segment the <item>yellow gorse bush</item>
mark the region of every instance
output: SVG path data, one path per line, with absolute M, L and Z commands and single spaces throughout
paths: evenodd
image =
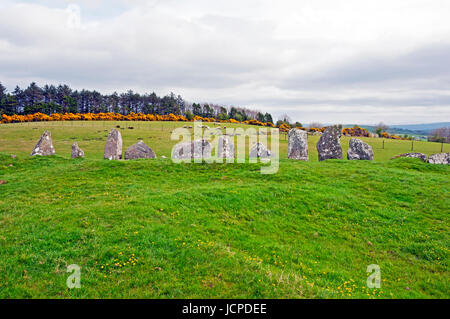
M 63 113 L 54 113 L 50 115 L 39 113 L 24 115 L 9 115 L 3 114 L 0 123 L 14 123 L 31 122 L 54 121 L 180 121 L 185 122 L 189 121 L 185 116 L 172 114 L 164 115 L 153 114 L 135 113 L 131 112 L 130 114 L 124 115 L 117 113 Z M 220 120 L 210 117 L 194 116 L 193 121 L 213 122 L 245 124 L 274 127 L 273 123 L 265 123 L 255 120 L 249 120 L 242 122 L 240 122 L 234 119 Z

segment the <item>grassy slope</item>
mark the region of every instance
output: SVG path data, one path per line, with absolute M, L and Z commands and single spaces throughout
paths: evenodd
M 257 164 L 233 165 L 173 164 L 167 159 L 112 162 L 94 159 L 101 157 L 103 142 L 94 140 L 81 144 L 91 159 L 71 160 L 57 156 L 28 158 L 28 154 L 40 132 L 24 129 L 23 137 L 6 129 L 0 132 L 0 152 L 17 152 L 19 160 L 0 154 L 0 178 L 9 181 L 0 187 L 0 297 L 156 297 L 268 297 L 291 298 L 311 297 L 354 298 L 392 297 L 397 298 L 430 297 L 448 298 L 449 279 L 449 196 L 449 167 L 426 164 L 414 159 L 402 159 L 384 162 L 330 161 L 318 163 L 312 154 L 310 163 L 282 160 L 277 175 L 261 175 Z M 60 130 L 55 127 L 52 131 L 57 151 L 66 156 L 70 153 L 71 135 L 88 136 L 88 132 Z M 82 289 L 69 291 L 66 286 L 66 266 L 74 262 L 82 267 Z M 365 285 L 368 264 L 380 264 L 382 273 L 382 289 L 367 289 Z M 159 155 L 171 152 L 162 135 L 149 131 L 155 143 L 148 143 Z M 124 131 L 125 144 L 132 144 L 131 134 L 143 135 L 136 129 Z M 389 151 L 374 150 L 380 159 L 390 157 Z M 90 142 L 100 144 L 88 153 Z M 63 142 L 56 139 L 59 134 L 68 140 Z

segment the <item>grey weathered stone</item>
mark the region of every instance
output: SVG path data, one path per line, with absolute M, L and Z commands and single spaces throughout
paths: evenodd
M 272 152 L 263 144 L 259 142 L 258 141 L 251 149 L 249 155 L 250 158 L 269 158 L 273 156 Z
M 235 149 L 233 141 L 227 136 L 220 136 L 218 140 L 218 146 L 217 157 L 220 158 L 235 158 Z
M 342 130 L 342 125 L 335 125 L 327 127 L 317 143 L 317 146 L 319 161 L 322 161 L 328 159 L 343 159 L 342 148 L 340 142 L 340 138 Z
M 161 157 L 162 159 L 166 159 L 167 157 L 163 155 Z
M 109 132 L 105 146 L 104 155 L 104 159 L 115 160 L 121 159 L 122 157 L 122 139 L 120 131 L 116 130 L 117 129 L 113 129 Z
M 308 161 L 309 157 L 308 156 L 308 149 L 307 132 L 296 128 L 292 128 L 294 129 L 289 130 L 288 134 L 289 138 L 288 143 L 288 158 L 291 159 L 301 160 Z
M 450 165 L 450 153 L 437 153 L 439 154 L 434 154 L 429 156 L 428 158 L 428 162 L 432 164 L 443 164 Z
M 40 155 L 38 156 L 43 156 L 54 155 L 55 151 L 52 142 L 51 134 L 49 131 L 45 131 L 36 145 L 31 153 L 31 156 Z
M 406 153 L 398 155 L 395 156 L 391 158 L 391 160 L 397 158 L 401 157 L 418 158 L 425 162 L 427 161 L 427 156 L 425 154 L 421 153 L 414 152 L 416 153 Z
M 195 140 L 191 142 L 185 142 L 179 143 L 175 145 L 172 151 L 172 159 L 189 159 L 202 158 L 204 159 L 212 157 L 211 156 L 212 145 L 208 141 L 204 139 L 198 139 L 200 140 Z
M 125 160 L 135 159 L 146 158 L 156 158 L 156 155 L 153 150 L 148 147 L 143 141 L 139 141 L 139 142 L 131 146 L 126 150 L 125 155 Z
M 74 142 L 72 146 L 71 158 L 77 158 L 84 157 L 84 151 L 78 146 L 77 142 Z
M 373 151 L 371 146 L 359 139 L 353 138 L 352 138 L 349 143 L 349 148 L 347 154 L 347 159 L 350 160 L 373 160 Z

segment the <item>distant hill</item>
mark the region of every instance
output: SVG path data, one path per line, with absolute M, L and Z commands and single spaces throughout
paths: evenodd
M 393 134 L 399 135 L 403 135 L 408 134 L 406 135 L 421 136 L 426 136 L 433 130 L 438 128 L 450 126 L 450 122 L 436 122 L 438 123 L 414 124 L 392 125 L 387 125 L 389 126 L 388 133 Z M 371 132 L 375 132 L 377 126 L 369 125 L 359 125 L 364 128 L 365 128 Z M 347 124 L 349 125 L 344 125 L 344 127 L 353 127 L 355 124 Z
M 450 122 L 438 122 L 438 123 L 418 124 L 395 125 L 390 125 L 390 128 L 395 129 L 401 129 L 414 131 L 418 131 L 429 132 L 432 130 L 443 127 L 447 127 L 450 126 Z

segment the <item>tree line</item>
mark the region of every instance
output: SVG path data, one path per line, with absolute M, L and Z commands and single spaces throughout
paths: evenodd
M 428 136 L 428 141 L 435 142 L 450 143 L 450 127 L 440 127 L 442 128 L 433 129 Z
M 140 94 L 132 90 L 122 93 L 102 94 L 95 90 L 75 90 L 64 84 L 56 85 L 47 85 L 40 87 L 33 81 L 27 88 L 22 89 L 17 85 L 12 93 L 7 92 L 6 88 L 0 82 L 0 117 L 2 114 L 11 115 L 16 114 L 20 115 L 31 114 L 38 112 L 49 115 L 53 113 L 101 113 L 112 112 L 126 115 L 132 112 L 137 113 L 164 115 L 168 114 L 183 115 L 190 120 L 195 116 L 215 118 L 221 120 L 234 119 L 238 121 L 255 120 L 273 123 L 271 114 L 240 107 L 230 107 L 209 103 L 191 103 L 186 101 L 179 95 L 172 93 L 162 97 L 157 96 L 155 92 L 148 94 Z

